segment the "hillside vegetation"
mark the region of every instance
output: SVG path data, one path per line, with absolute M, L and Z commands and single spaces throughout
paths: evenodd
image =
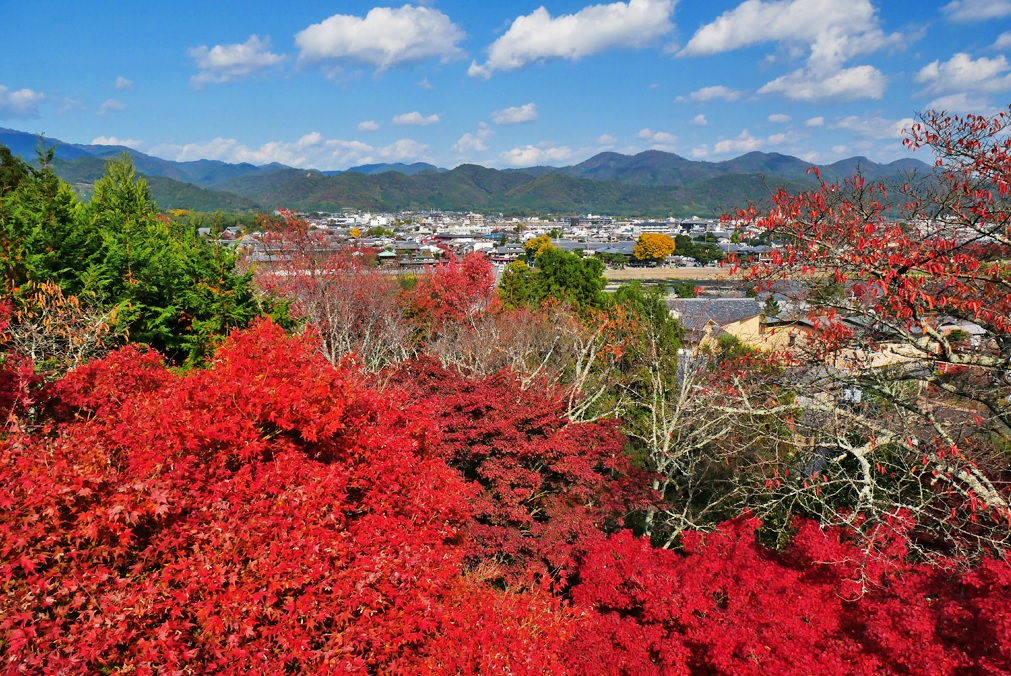
M 767 206 L 776 190 L 796 191 L 818 187 L 808 172 L 810 164 L 796 157 L 773 153 L 753 152 L 731 160 L 711 162 L 689 160 L 672 153 L 650 150 L 631 156 L 606 151 L 574 166 L 499 170 L 463 164 L 450 171 L 424 163 L 363 165 L 344 171 L 315 171 L 274 164 L 258 166 L 209 160 L 178 162 L 153 157 L 127 147 L 68 144 L 47 138 L 55 149 L 54 170 L 86 197 L 93 182 L 102 175 L 105 160 L 128 154 L 139 173 L 148 178 L 154 198 L 165 208 L 229 211 L 291 209 L 334 211 L 344 208 L 385 211 L 430 210 L 501 212 L 512 215 L 586 213 L 655 217 L 713 216 L 753 203 Z M 859 172 L 868 179 L 904 183 L 912 173 L 926 173 L 931 169 L 919 160 L 906 159 L 882 165 L 858 156 L 820 167 L 824 178 L 843 180 Z M 0 140 L 17 154 L 32 160 L 39 138 L 22 132 L 0 129 Z

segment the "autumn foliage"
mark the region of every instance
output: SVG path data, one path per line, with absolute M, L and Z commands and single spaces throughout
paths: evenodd
M 12 303 L 0 307 L 0 644 L 0 674 L 253 673 L 276 674 L 938 674 L 1011 674 L 1011 564 L 999 546 L 1006 532 L 1007 467 L 1000 423 L 1008 415 L 1004 254 L 1008 143 L 986 145 L 998 123 L 972 118 L 965 127 L 942 119 L 914 132 L 914 143 L 953 139 L 941 165 L 955 185 L 930 237 L 885 219 L 875 190 L 858 181 L 856 202 L 826 184 L 819 194 L 777 197 L 778 210 L 755 221 L 793 236 L 785 253 L 754 273 L 769 281 L 795 273 L 839 286 L 810 295 L 816 345 L 799 345 L 787 356 L 726 351 L 692 372 L 678 354 L 679 334 L 661 297 L 634 287 L 606 297 L 592 266 L 551 248 L 539 254 L 538 283 L 552 300 L 498 306 L 488 262 L 479 256 L 449 261 L 411 285 L 400 285 L 349 253 L 331 257 L 309 230 L 287 232 L 269 282 L 290 299 L 307 329 L 292 335 L 267 318 L 230 333 L 200 369 L 178 370 L 148 346 L 132 344 L 85 363 L 93 349 L 44 379 L 14 334 Z M 887 336 L 921 352 L 891 370 L 839 368 L 830 359 L 881 346 Z M 937 330 L 938 306 L 953 317 L 978 321 L 999 340 L 969 346 Z M 945 227 L 959 219 L 985 229 L 987 242 L 945 238 Z M 840 320 L 860 308 L 886 323 L 885 328 Z M 867 401 L 842 400 L 844 385 L 868 391 Z M 968 170 L 958 158 L 975 151 L 982 159 Z M 45 318 L 74 309 L 42 303 Z M 629 420 L 608 417 L 624 403 Z
M 640 235 L 636 245 L 633 250 L 633 257 L 639 260 L 650 260 L 655 261 L 664 259 L 674 253 L 675 249 L 675 242 L 673 238 L 668 235 L 652 233 L 644 233 Z
M 461 259 L 452 257 L 448 262 L 438 265 L 434 271 L 422 276 L 408 298 L 414 322 L 428 337 L 437 334 L 454 325 L 465 325 L 473 321 L 485 311 L 494 309 L 497 303 L 494 278 L 489 260 L 481 253 L 472 253 Z
M 994 116 L 926 114 L 910 130 L 906 146 L 934 151 L 935 173 L 910 177 L 904 185 L 883 185 L 858 176 L 839 184 L 821 181 L 819 190 L 799 194 L 777 193 L 772 212 L 739 214 L 783 245 L 749 272 L 761 289 L 785 289 L 807 326 L 791 341 L 779 387 L 797 393 L 795 409 L 778 416 L 793 418 L 795 435 L 804 440 L 803 458 L 783 492 L 785 503 L 803 504 L 825 522 L 847 523 L 870 531 L 899 510 L 911 510 L 917 525 L 910 539 L 928 554 L 939 550 L 971 556 L 1008 550 L 1011 539 L 1011 468 L 1008 463 L 1011 312 L 1007 264 L 1011 254 L 1011 138 L 1007 133 L 1011 119 L 1007 111 Z M 777 482 L 788 466 L 780 464 Z
M 410 384 L 411 399 L 428 410 L 442 433 L 438 451 L 474 487 L 471 520 L 466 527 L 469 562 L 486 564 L 513 584 L 565 585 L 574 574 L 586 544 L 621 526 L 624 515 L 649 501 L 644 473 L 634 468 L 622 451 L 624 440 L 614 421 L 574 424 L 564 419 L 567 403 L 560 390 L 521 389 L 519 381 L 506 371 L 480 379 L 467 379 L 440 366 L 435 360 L 428 359 L 407 365 L 397 377 Z
M 157 355 L 130 347 L 73 373 L 55 386 L 50 403 L 55 422 L 33 432 L 12 429 L 3 447 L 0 473 L 7 488 L 0 525 L 0 578 L 5 586 L 0 635 L 5 670 L 174 671 L 187 667 L 219 672 L 436 671 L 450 663 L 477 668 L 505 659 L 509 649 L 555 632 L 554 657 L 532 662 L 526 673 L 539 673 L 559 655 L 571 619 L 552 597 L 533 591 L 520 598 L 464 576 L 477 488 L 445 460 L 440 432 L 423 408 L 378 396 L 351 370 L 330 367 L 305 340 L 288 338 L 273 324 L 261 323 L 245 334 L 236 334 L 217 355 L 212 368 L 179 376 L 167 370 Z M 483 653 L 505 637 L 498 657 Z
M 686 673 L 690 671 L 752 673 L 949 673 L 1011 668 L 1007 607 L 1011 600 L 1011 568 L 995 559 L 968 573 L 908 563 L 901 548 L 875 568 L 862 568 L 844 534 L 802 522 L 794 547 L 778 555 L 755 543 L 755 521 L 742 518 L 709 535 L 685 534 L 683 553 L 657 549 L 623 529 L 622 517 L 651 498 L 621 452 L 622 438 L 611 423 L 566 424 L 557 397 L 520 389 L 507 373 L 470 381 L 427 361 L 403 366 L 382 395 L 352 368 L 330 366 L 309 338 L 291 338 L 265 320 L 227 340 L 208 369 L 175 374 L 154 353 L 130 346 L 69 374 L 48 391 L 46 424 L 31 428 L 15 416 L 0 450 L 0 478 L 6 488 L 0 513 L 0 652 L 4 672 L 52 670 L 71 673 L 183 671 L 290 673 Z
M 1004 673 L 1011 665 L 1007 611 L 994 609 L 1011 600 L 1011 571 L 1006 562 L 989 561 L 972 573 L 909 564 L 902 547 L 888 541 L 878 543 L 889 555 L 887 561 L 864 567 L 865 554 L 839 531 L 824 531 L 811 521 L 797 522 L 798 533 L 790 549 L 775 555 L 755 542 L 756 520 L 743 517 L 723 524 L 715 534 L 687 533 L 682 554 L 656 548 L 623 532 L 589 553 L 581 569 L 581 582 L 571 593 L 577 607 L 592 606 L 600 615 L 596 629 L 612 644 L 603 673 L 870 674 L 913 674 Z

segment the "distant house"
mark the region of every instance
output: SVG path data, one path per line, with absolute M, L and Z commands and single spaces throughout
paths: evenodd
M 943 335 L 950 338 L 956 332 L 961 332 L 973 347 L 979 347 L 983 342 L 987 335 L 987 331 L 982 327 L 974 322 L 948 317 L 942 317 L 938 322 L 937 330 Z
M 411 256 L 416 255 L 421 251 L 421 246 L 418 242 L 410 241 L 396 240 L 394 243 L 394 250 L 397 255 L 402 256 Z
M 634 235 L 647 234 L 662 234 L 673 235 L 676 231 L 680 231 L 680 223 L 668 221 L 644 221 L 635 224 L 632 231 Z
M 519 244 L 508 244 L 502 246 L 496 247 L 493 252 L 489 255 L 490 260 L 495 263 L 508 263 L 525 257 L 526 254 L 523 246 Z
M 629 241 L 614 242 L 608 243 L 603 246 L 594 248 L 594 253 L 598 255 L 602 254 L 606 256 L 612 257 L 612 260 L 623 260 L 624 264 L 628 264 L 632 259 L 632 254 L 636 243 Z
M 783 313 L 773 317 L 764 317 L 762 326 L 761 348 L 768 350 L 781 350 L 791 348 L 797 345 L 802 345 L 809 340 L 815 328 L 814 322 L 808 318 L 792 314 Z
M 668 256 L 666 260 L 667 263 L 676 267 L 697 267 L 702 264 L 696 259 L 691 257 L 673 254 Z
M 736 255 L 742 262 L 759 263 L 770 263 L 773 259 L 773 253 L 776 249 L 772 246 L 766 245 L 753 246 L 731 243 L 726 243 L 722 242 L 717 245 L 725 254 L 732 255 Z
M 841 371 L 916 363 L 924 360 L 924 345 L 913 344 L 926 339 L 928 349 L 936 349 L 936 342 L 926 337 L 918 326 L 912 324 L 906 334 L 868 315 L 854 314 L 849 316 L 840 316 L 838 320 L 854 332 L 853 346 L 841 348 L 827 358 L 826 363 Z M 803 348 L 811 340 L 819 340 L 819 335 L 814 319 L 795 314 L 764 318 L 759 347 L 770 350 L 788 349 L 796 346 Z M 987 339 L 987 331 L 979 325 L 969 321 L 941 316 L 928 320 L 941 335 L 967 342 L 970 347 L 981 347 Z M 873 345 L 873 349 L 859 348 L 865 334 L 871 334 L 867 344 Z
M 391 251 L 384 250 L 380 252 L 377 256 L 377 260 L 381 266 L 386 266 L 395 265 L 397 260 L 397 254 Z
M 761 323 L 762 307 L 752 298 L 680 298 L 667 301 L 672 316 L 680 322 L 685 330 L 685 344 L 701 347 L 707 346 L 724 334 L 732 335 L 744 344 L 755 347 L 762 347 L 762 327 Z

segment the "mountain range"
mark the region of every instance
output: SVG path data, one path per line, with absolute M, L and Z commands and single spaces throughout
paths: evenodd
M 594 213 L 652 216 L 709 216 L 731 211 L 751 203 L 766 203 L 779 187 L 795 192 L 817 186 L 807 161 L 777 153 L 753 152 L 722 162 L 693 161 L 672 153 L 650 150 L 632 156 L 607 151 L 573 166 L 499 170 L 465 164 L 449 170 L 425 163 L 368 164 L 338 172 L 298 169 L 275 163 L 259 166 L 210 160 L 178 162 L 155 157 L 124 146 L 74 144 L 46 138 L 46 146 L 55 146 L 54 171 L 87 198 L 95 181 L 103 175 L 106 161 L 126 154 L 131 157 L 138 172 L 147 178 L 154 199 L 162 208 L 185 208 L 201 211 L 243 211 L 282 208 L 330 211 L 361 209 L 380 211 L 429 210 L 500 212 L 517 215 L 541 213 Z M 819 167 L 825 180 L 841 180 L 860 173 L 869 180 L 905 180 L 911 174 L 928 174 L 932 167 L 914 158 L 879 164 L 860 156 Z M 30 161 L 35 158 L 38 136 L 0 127 L 0 143 Z

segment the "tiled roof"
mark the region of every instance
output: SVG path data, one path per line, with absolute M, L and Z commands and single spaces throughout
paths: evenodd
M 762 308 L 757 301 L 751 298 L 697 298 L 693 299 L 671 299 L 667 301 L 671 314 L 689 331 L 702 331 L 706 325 L 711 322 L 719 326 L 724 326 L 728 324 L 750 318 L 761 314 Z

